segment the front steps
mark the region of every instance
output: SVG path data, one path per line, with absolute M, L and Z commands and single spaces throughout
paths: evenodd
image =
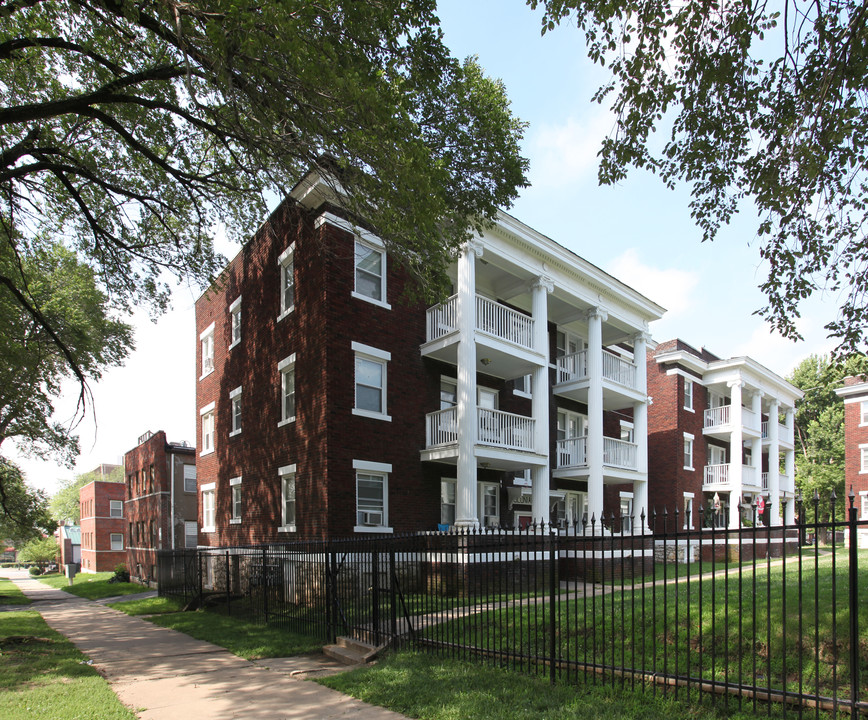
M 376 647 L 350 637 L 337 637 L 335 645 L 328 645 L 323 648 L 323 653 L 327 656 L 340 662 L 347 665 L 359 665 L 366 664 L 376 659 L 379 653 L 385 646 Z

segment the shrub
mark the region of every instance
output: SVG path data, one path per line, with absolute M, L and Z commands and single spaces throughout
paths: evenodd
M 42 574 L 42 570 L 37 566 L 31 566 L 29 569 L 29 574 L 32 576 L 37 576 Z
M 115 568 L 113 577 L 109 579 L 109 583 L 130 582 L 130 576 L 125 563 L 119 563 Z

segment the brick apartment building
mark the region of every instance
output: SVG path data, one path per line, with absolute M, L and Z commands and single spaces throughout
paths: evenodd
M 751 520 L 758 498 L 765 507 L 762 520 L 773 525 L 793 522 L 795 478 L 794 405 L 803 393 L 779 376 L 748 357 L 722 359 L 704 349 L 698 350 L 678 339 L 661 343 L 648 352 L 647 386 L 651 402 L 648 419 L 649 485 L 649 503 L 653 507 L 679 510 L 679 525 L 697 530 L 703 520 L 721 527 L 738 527 L 740 512 L 743 520 Z M 787 502 L 783 519 L 780 512 L 784 498 Z
M 196 304 L 198 460 L 201 544 L 210 546 L 287 541 L 295 537 L 342 537 L 365 533 L 395 533 L 477 526 L 520 526 L 536 519 L 567 525 L 604 512 L 637 516 L 647 505 L 646 399 L 645 364 L 648 324 L 662 315 L 663 309 L 609 275 L 503 212 L 493 228 L 468 244 L 450 270 L 454 294 L 440 304 L 428 308 L 405 301 L 406 276 L 386 254 L 381 241 L 345 220 L 323 180 L 313 172 L 290 194 Z
M 856 495 L 856 504 L 859 520 L 868 520 L 868 380 L 863 376 L 855 377 L 851 376 L 844 379 L 844 387 L 837 389 L 836 393 L 842 398 L 845 405 L 844 421 L 845 429 L 845 483 L 848 495 L 851 487 Z M 858 547 L 868 549 L 868 528 L 859 527 Z
M 126 521 L 124 515 L 125 483 L 102 481 L 97 480 L 84 486 L 79 490 L 81 541 L 81 572 L 96 572 L 113 571 L 119 563 L 126 563 Z
M 127 540 L 126 563 L 132 578 L 143 583 L 157 582 L 156 550 L 197 546 L 198 497 L 196 483 L 196 450 L 185 443 L 168 443 L 164 430 L 154 433 L 149 431 L 140 436 L 138 445 L 124 455 L 125 481 L 125 507 Z

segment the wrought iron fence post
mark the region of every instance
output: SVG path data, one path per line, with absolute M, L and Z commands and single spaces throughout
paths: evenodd
M 391 642 L 393 646 L 397 646 L 398 639 L 397 616 L 397 597 L 396 588 L 397 582 L 395 556 L 394 546 L 390 544 L 389 557 L 390 591 L 390 618 Z
M 375 646 L 381 645 L 380 630 L 379 584 L 379 559 L 376 545 L 373 546 L 371 553 L 372 585 L 371 589 L 372 593 L 372 615 L 374 634 L 374 642 Z
M 557 545 L 557 532 L 550 524 L 549 529 L 549 572 L 550 576 L 549 585 L 550 596 L 549 600 L 550 664 L 550 683 L 554 686 L 556 679 L 556 650 L 555 646 L 557 634 L 556 631 L 556 619 L 557 579 L 556 575 L 557 565 L 556 559 Z
M 230 557 L 228 549 L 225 554 L 226 566 L 225 572 L 226 574 L 226 589 L 227 609 L 227 613 L 231 616 L 231 599 L 230 576 Z
M 857 583 L 858 574 L 857 535 L 857 511 L 855 505 L 855 495 L 851 485 L 849 497 L 850 504 L 848 516 L 849 534 L 849 600 L 850 616 L 849 620 L 850 652 L 851 716 L 853 720 L 857 717 L 859 654 Z
M 202 604 L 203 592 L 203 577 L 202 566 L 203 554 L 197 550 L 198 579 L 198 595 L 199 603 Z
M 263 603 L 264 621 L 266 625 L 268 622 L 268 591 L 269 581 L 267 569 L 267 563 L 266 548 L 263 546 L 262 553 L 262 576 L 261 580 L 263 591 Z

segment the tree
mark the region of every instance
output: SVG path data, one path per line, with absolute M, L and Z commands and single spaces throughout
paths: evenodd
M 123 466 L 119 466 L 105 477 L 93 472 L 81 474 L 72 479 L 61 481 L 60 489 L 51 497 L 49 508 L 52 516 L 59 524 L 69 520 L 74 524 L 80 523 L 80 515 L 79 492 L 82 487 L 96 480 L 111 482 L 124 482 Z
M 865 169 L 868 144 L 868 6 L 860 0 L 787 0 L 771 4 L 757 0 L 680 2 L 575 0 L 527 0 L 531 8 L 543 7 L 543 33 L 572 18 L 584 35 L 590 59 L 608 67 L 612 77 L 595 95 L 596 102 L 611 102 L 616 126 L 601 148 L 600 182 L 617 183 L 631 166 L 656 172 L 670 188 L 679 180 L 692 184 L 691 212 L 705 239 L 710 241 L 746 200 L 753 199 L 759 218 L 760 255 L 768 265 L 768 276 L 761 286 L 767 302 L 758 312 L 786 337 L 798 339 L 799 303 L 817 290 L 827 289 L 842 297 L 838 315 L 824 326 L 839 343 L 836 355 L 864 349 L 868 310 L 864 300 L 868 285 L 866 222 L 868 218 L 868 176 Z M 656 152 L 652 135 L 659 129 L 668 129 L 668 136 Z
M 0 285 L 0 446 L 11 438 L 24 453 L 41 457 L 54 456 L 70 466 L 78 452 L 77 438 L 71 431 L 74 420 L 65 426 L 52 419 L 54 399 L 60 394 L 62 382 L 75 373 L 82 382 L 100 377 L 105 368 L 121 364 L 133 344 L 131 327 L 111 316 L 107 296 L 98 288 L 94 270 L 77 260 L 75 253 L 56 243 L 33 248 L 24 256 L 16 257 L 10 243 L 0 243 L 0 277 L 14 279 L 15 292 L 7 285 Z M 25 298 L 26 307 L 16 298 L 17 291 Z M 37 318 L 28 308 L 39 309 Z
M 43 491 L 30 488 L 26 483 L 22 472 L 17 466 L 0 456 L 0 539 L 9 540 L 16 544 L 53 532 L 56 526 L 48 511 L 48 500 Z
M 218 223 L 225 223 L 230 238 L 245 238 L 262 222 L 266 190 L 283 197 L 312 167 L 320 167 L 347 212 L 379 236 L 429 290 L 438 291 L 445 281 L 445 267 L 469 233 L 492 219 L 498 206 L 507 206 L 525 182 L 526 161 L 518 153 L 524 125 L 512 116 L 502 83 L 488 79 L 474 60 L 458 63 L 443 44 L 434 0 L 322 0 L 267 0 L 253 4 L 216 0 L 182 3 L 175 0 L 0 0 L 0 236 L 11 256 L 25 261 L 45 243 L 61 239 L 92 267 L 114 304 L 146 305 L 158 312 L 169 302 L 168 274 L 207 286 L 224 263 L 213 251 L 212 236 Z M 0 279 L 37 324 L 56 327 L 22 291 L 21 280 L 4 274 Z
M 847 505 L 845 479 L 844 407 L 834 390 L 843 385 L 843 377 L 865 373 L 868 369 L 868 358 L 856 355 L 841 363 L 832 363 L 828 357 L 811 355 L 800 363 L 787 380 L 804 392 L 804 397 L 795 404 L 795 426 L 798 456 L 796 471 L 796 483 L 808 508 L 813 507 L 812 502 L 815 491 L 820 497 L 820 511 L 824 520 L 832 517 L 830 496 L 833 490 L 837 497 L 835 505 L 837 518 L 844 520 Z
M 18 559 L 23 562 L 36 563 L 43 571 L 49 563 L 54 562 L 58 555 L 59 549 L 56 540 L 52 537 L 45 537 L 28 541 L 19 551 Z

